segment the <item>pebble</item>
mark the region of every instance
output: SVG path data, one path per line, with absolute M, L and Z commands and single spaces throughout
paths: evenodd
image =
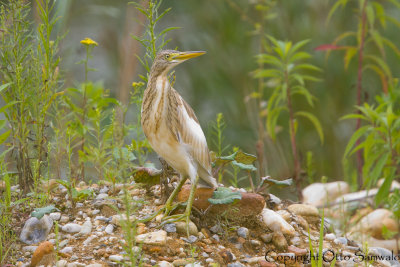
M 108 234 L 112 234 L 114 230 L 114 226 L 112 224 L 108 224 L 104 231 Z
M 242 227 L 238 228 L 237 232 L 238 236 L 242 237 L 246 239 L 248 237 L 249 233 L 249 229 L 245 227 Z
M 240 263 L 231 263 L 226 266 L 228 267 L 246 267 Z
M 297 215 L 304 216 L 312 216 L 319 217 L 319 213 L 317 208 L 315 206 L 304 204 L 293 204 L 289 206 L 288 205 L 288 210 L 293 213 Z
M 108 197 L 108 194 L 104 193 L 101 193 L 97 195 L 96 198 L 98 200 L 104 199 Z
M 22 249 L 22 251 L 27 252 L 34 252 L 37 248 L 39 246 L 24 246 Z
M 192 243 L 196 242 L 198 239 L 196 236 L 192 235 L 191 234 L 188 238 L 182 237 L 180 238 L 186 242 L 191 244 Z
M 270 209 L 264 208 L 262 212 L 262 216 L 263 222 L 267 225 L 270 230 L 277 232 L 281 232 L 288 235 L 293 236 L 296 232 L 294 228 L 288 223 L 278 214 Z
M 139 235 L 136 236 L 136 242 L 143 242 L 143 244 L 150 245 L 160 245 L 162 246 L 166 244 L 167 236 L 167 232 L 163 230 L 159 230 L 159 231 L 152 232 Z
M 98 209 L 94 209 L 96 210 L 92 210 L 91 214 L 94 215 L 96 215 L 100 213 L 100 210 Z
M 47 237 L 53 225 L 53 221 L 48 215 L 44 215 L 40 220 L 35 217 L 32 217 L 28 219 L 25 223 L 20 235 L 20 240 L 26 244 L 31 245 L 31 244 L 35 244 L 45 240 Z
M 70 254 L 73 252 L 73 247 L 66 247 L 64 248 L 60 251 L 61 253 Z
M 69 240 L 67 239 L 63 240 L 59 243 L 59 248 L 63 248 L 64 247 L 68 244 Z
M 161 267 L 173 267 L 174 265 L 167 261 L 160 261 L 159 263 L 158 261 L 158 266 Z
M 178 259 L 176 260 L 175 260 L 172 262 L 173 266 L 187 266 L 185 265 L 189 264 L 193 262 L 193 259 Z
M 179 221 L 175 223 L 176 227 L 176 232 L 182 234 L 186 234 L 187 232 L 187 226 L 186 222 L 183 221 Z M 192 235 L 197 236 L 198 234 L 198 230 L 196 225 L 191 221 L 189 221 L 189 235 Z
M 164 227 L 164 230 L 169 233 L 175 233 L 177 231 L 175 223 L 168 223 L 170 224 L 166 224 Z
M 81 231 L 82 227 L 81 225 L 74 223 L 69 223 L 65 225 L 61 228 L 62 230 L 63 231 L 69 233 L 77 233 Z
M 293 237 L 290 241 L 291 244 L 295 246 L 297 246 L 301 245 L 301 239 L 297 236 L 295 237 Z
M 127 216 L 124 214 L 120 215 L 116 215 L 112 216 L 111 223 L 115 224 L 113 225 L 121 226 L 121 221 L 125 221 L 127 220 Z M 134 222 L 136 220 L 136 216 L 132 215 L 129 217 L 129 221 L 132 222 Z
M 287 241 L 283 234 L 280 232 L 276 232 L 273 234 L 272 241 L 276 248 L 280 251 L 286 250 L 288 246 Z
M 346 246 L 348 242 L 346 238 L 344 237 L 339 237 L 333 240 L 335 241 L 332 241 L 336 244 L 341 244 Z
M 215 234 L 211 237 L 218 242 L 220 241 L 220 239 L 218 235 L 216 234 Z
M 83 235 L 87 235 L 91 233 L 92 229 L 92 224 L 90 220 L 87 220 L 82 226 L 80 231 L 79 234 Z
M 59 260 L 58 262 L 57 260 L 56 267 L 66 267 L 68 263 L 66 260 Z
M 257 240 L 251 240 L 250 242 L 253 247 L 256 248 L 260 247 L 261 246 L 261 242 Z
M 49 216 L 53 221 L 57 221 L 60 220 L 61 216 L 61 213 L 59 212 L 53 212 L 55 213 L 50 213 Z
M 109 255 L 109 260 L 115 262 L 122 262 L 124 258 L 123 256 L 119 255 L 111 255 L 110 257 Z
M 325 235 L 325 239 L 331 241 L 332 241 L 336 239 L 336 235 L 333 233 L 328 233 Z
M 222 227 L 218 224 L 217 224 L 212 227 L 210 229 L 211 232 L 216 233 L 214 234 L 221 233 L 223 231 Z
M 62 216 L 61 217 L 60 222 L 63 223 L 67 223 L 69 221 L 69 217 L 64 215 Z
M 263 242 L 267 244 L 267 243 L 271 242 L 273 234 L 271 233 L 265 233 L 267 234 L 262 234 L 260 237 Z

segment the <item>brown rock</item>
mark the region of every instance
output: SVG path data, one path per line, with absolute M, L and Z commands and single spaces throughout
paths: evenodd
M 275 267 L 278 266 L 274 263 L 263 260 L 261 260 L 258 262 L 260 267 Z
M 283 234 L 280 232 L 275 232 L 272 237 L 272 241 L 275 246 L 277 250 L 282 251 L 286 250 L 288 246 L 287 241 Z
M 54 247 L 52 243 L 48 241 L 46 241 L 41 243 L 35 251 L 32 257 L 30 266 L 33 267 L 41 265 L 45 265 L 45 266 L 49 265 L 53 265 L 55 261 L 55 258 Z
M 205 237 L 206 238 L 210 238 L 211 235 L 209 230 L 205 228 L 202 228 L 201 231 Z
M 265 205 L 265 200 L 261 195 L 253 193 L 242 193 L 242 199 L 235 204 L 219 205 L 214 205 L 211 207 L 209 212 L 215 214 L 220 214 L 223 212 L 234 219 L 239 217 L 245 217 L 258 215 L 263 209 Z M 204 211 L 211 205 L 207 200 L 212 197 L 214 189 L 210 188 L 197 188 L 195 194 L 195 198 L 193 204 L 193 206 L 200 210 Z M 190 193 L 190 185 L 184 185 L 178 195 L 178 201 L 183 202 L 187 201 Z M 226 212 L 228 208 L 229 212 Z
M 137 226 L 137 234 L 143 234 L 147 232 L 148 230 L 146 226 L 144 226 L 146 225 L 142 223 L 138 223 Z
M 219 253 L 219 254 L 222 258 L 226 264 L 227 264 L 233 261 L 233 254 L 228 250 L 224 250 L 220 252 Z
M 305 249 L 299 248 L 292 245 L 288 247 L 288 252 L 293 253 L 297 256 L 302 256 L 307 254 L 309 252 Z

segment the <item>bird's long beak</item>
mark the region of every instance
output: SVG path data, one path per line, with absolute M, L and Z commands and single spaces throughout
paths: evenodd
M 173 60 L 177 60 L 182 61 L 192 58 L 200 56 L 206 53 L 205 51 L 189 51 L 185 52 L 181 52 L 178 54 L 174 56 L 173 55 Z

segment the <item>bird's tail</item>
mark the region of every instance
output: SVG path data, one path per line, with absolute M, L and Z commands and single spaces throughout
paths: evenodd
M 198 182 L 198 187 L 217 188 L 218 186 L 217 180 L 209 174 L 211 173 L 207 171 L 200 167 L 198 171 L 200 178 Z

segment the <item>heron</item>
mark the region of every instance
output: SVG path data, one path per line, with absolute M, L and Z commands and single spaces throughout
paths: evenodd
M 167 74 L 177 65 L 189 59 L 203 55 L 206 52 L 200 51 L 192 51 L 182 52 L 174 50 L 163 50 L 157 53 L 151 68 L 146 89 L 144 93 L 141 112 L 141 124 L 145 135 L 154 151 L 169 164 L 173 168 L 180 174 L 180 181 L 167 200 L 164 207 L 150 217 L 150 219 L 164 211 L 163 222 L 168 223 L 185 219 L 188 226 L 195 193 L 197 186 L 216 188 L 218 185 L 216 180 L 212 175 L 210 155 L 205 136 L 198 120 L 193 110 L 177 91 L 172 87 Z M 191 188 L 185 211 L 183 214 L 168 216 L 174 208 L 173 201 L 185 182 L 189 178 L 191 182 Z

